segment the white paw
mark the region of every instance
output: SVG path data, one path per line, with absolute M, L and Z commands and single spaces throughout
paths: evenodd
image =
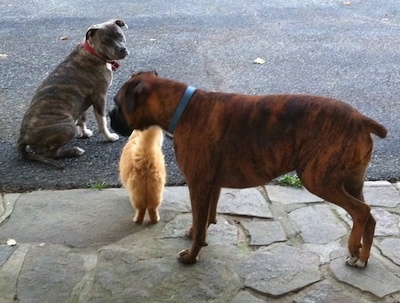
M 80 137 L 86 138 L 90 138 L 93 134 L 93 132 L 89 129 L 85 128 L 87 129 L 83 129 L 82 134 L 82 136 Z
M 366 262 L 363 262 L 358 259 L 358 257 L 347 257 L 346 260 L 347 265 L 354 267 L 364 268 L 366 266 Z
M 118 140 L 119 138 L 119 136 L 115 133 L 109 133 L 108 135 L 107 133 L 106 139 L 107 141 L 111 141 L 113 142 Z
M 365 267 L 367 263 L 365 262 L 363 262 L 359 260 L 356 262 L 356 266 L 360 268 L 364 268 Z
M 76 153 L 78 156 L 79 156 L 85 153 L 85 150 L 81 148 L 77 147 L 75 147 Z
M 93 134 L 93 132 L 89 129 L 88 129 L 85 127 L 76 126 L 78 134 L 79 137 L 82 138 L 88 138 L 92 136 Z

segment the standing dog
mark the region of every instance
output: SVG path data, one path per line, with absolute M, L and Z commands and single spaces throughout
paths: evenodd
M 114 60 L 124 59 L 128 54 L 125 44 L 125 37 L 121 29 L 126 24 L 120 20 L 110 20 L 110 21 L 92 26 L 88 29 L 84 42 L 78 45 L 60 65 L 40 84 L 35 93 L 28 109 L 23 118 L 20 130 L 20 135 L 17 146 L 18 152 L 24 158 L 40 161 L 62 169 L 65 165 L 56 158 L 79 156 L 83 154 L 84 150 L 78 147 L 63 147 L 74 138 L 77 130 L 81 137 L 87 138 L 92 135 L 92 131 L 86 128 L 85 121 L 85 112 L 92 104 L 99 129 L 107 141 L 118 141 L 118 135 L 109 131 L 106 122 L 106 94 L 112 79 L 111 67 L 115 68 L 119 65 Z
M 142 224 L 147 208 L 151 223 L 157 223 L 159 219 L 158 209 L 161 204 L 166 178 L 166 173 L 164 157 L 162 150 L 163 136 L 163 132 L 161 128 L 154 126 L 142 131 L 138 130 L 134 130 L 130 136 L 128 141 L 124 147 L 119 161 L 120 178 L 123 185 L 129 192 L 131 204 L 135 208 L 136 212 L 133 221 L 139 224 Z
M 306 189 L 316 195 L 345 209 L 352 216 L 353 226 L 348 243 L 349 256 L 347 260 L 348 265 L 364 267 L 369 257 L 376 223 L 370 212 L 370 207 L 365 203 L 362 191 L 365 171 L 370 160 L 373 147 L 371 132 L 384 139 L 387 132 L 383 126 L 358 112 L 352 107 L 340 101 L 322 97 L 305 95 L 280 95 L 250 96 L 195 90 L 184 111 L 180 104 L 187 100 L 187 86 L 183 83 L 157 77 L 156 72 L 146 72 L 133 75 L 121 88 L 115 98 L 116 107 L 110 114 L 112 127 L 123 135 L 135 128 L 144 129 L 152 125 L 158 125 L 164 129 L 175 123 L 174 144 L 177 162 L 187 182 L 190 192 L 193 221 L 189 234 L 192 238 L 192 246 L 178 254 L 182 263 L 194 263 L 202 246 L 206 245 L 206 232 L 209 224 L 215 223 L 217 204 L 222 187 L 241 188 L 260 186 L 287 172 L 296 171 Z M 173 112 L 183 112 L 179 120 Z

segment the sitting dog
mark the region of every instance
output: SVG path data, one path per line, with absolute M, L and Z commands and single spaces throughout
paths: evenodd
M 33 97 L 29 107 L 22 120 L 17 148 L 19 153 L 23 158 L 40 161 L 54 166 L 58 168 L 63 168 L 64 164 L 56 158 L 79 156 L 83 154 L 84 150 L 78 147 L 63 147 L 76 136 L 77 129 L 80 136 L 86 138 L 92 136 L 92 131 L 85 127 L 86 111 L 92 104 L 99 129 L 107 141 L 118 141 L 118 135 L 109 131 L 107 127 L 106 112 L 106 95 L 108 88 L 112 81 L 112 70 L 119 65 L 115 60 L 123 59 L 129 54 L 125 44 L 125 37 L 120 27 L 126 26 L 122 20 L 110 20 L 110 21 L 92 26 L 88 29 L 84 42 L 78 45 L 69 55 L 38 87 Z
M 119 164 L 120 178 L 123 185 L 129 192 L 131 204 L 136 211 L 133 221 L 139 224 L 142 224 L 147 208 L 151 223 L 157 223 L 159 219 L 158 209 L 161 204 L 166 178 L 166 173 L 164 157 L 162 150 L 163 136 L 163 132 L 161 128 L 154 126 L 142 131 L 138 130 L 134 130 L 130 136 L 128 141 L 124 147 L 121 155 Z
M 193 221 L 189 234 L 192 239 L 191 248 L 179 252 L 180 261 L 186 264 L 195 263 L 201 247 L 206 245 L 206 232 L 209 224 L 215 223 L 217 204 L 222 187 L 241 188 L 260 186 L 287 172 L 296 171 L 304 186 L 312 193 L 345 209 L 352 216 L 353 226 L 348 242 L 349 256 L 346 263 L 353 266 L 364 267 L 369 257 L 376 223 L 370 212 L 370 207 L 364 202 L 363 191 L 364 176 L 373 148 L 372 133 L 382 138 L 386 136 L 387 131 L 384 126 L 363 115 L 346 103 L 323 97 L 307 95 L 276 95 L 252 96 L 195 90 L 182 83 L 160 77 L 154 72 L 143 72 L 134 75 L 121 87 L 115 98 L 115 107 L 110 114 L 112 129 L 124 135 L 135 129 L 145 129 L 150 126 L 157 125 L 172 133 L 177 162 L 189 187 Z

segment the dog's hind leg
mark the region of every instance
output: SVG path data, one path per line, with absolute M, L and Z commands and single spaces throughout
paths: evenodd
M 375 219 L 373 218 L 372 214 L 369 214 L 364 230 L 362 238 L 362 246 L 360 252 L 359 259 L 352 259 L 351 255 L 347 261 L 349 265 L 361 267 L 365 267 L 365 266 L 370 255 L 370 251 L 372 246 L 376 223 Z M 359 200 L 365 203 L 363 192 L 363 188 L 364 180 L 365 169 L 363 168 L 358 170 L 354 170 L 345 181 L 344 187 L 347 192 Z
M 82 149 L 78 147 L 60 147 L 55 154 L 55 158 L 59 158 L 74 157 L 78 157 L 82 155 L 85 151 Z
M 370 207 L 361 200 L 362 197 L 359 193 L 357 198 L 351 194 L 346 190 L 344 182 L 346 181 L 341 178 L 334 178 L 335 174 L 328 173 L 315 175 L 310 170 L 305 170 L 298 174 L 303 184 L 309 191 L 327 201 L 335 204 L 346 210 L 352 218 L 353 222 L 353 226 L 349 237 L 348 244 L 349 256 L 347 260 L 347 263 L 352 266 L 364 267 L 367 261 L 372 243 L 371 232 L 373 233 L 374 228 L 370 213 Z M 364 235 L 364 239 L 371 243 L 366 243 L 365 247 L 360 251 L 362 246 L 361 241 Z M 367 226 L 367 232 L 365 230 Z
M 349 265 L 361 267 L 365 267 L 369 258 L 374 236 L 375 231 L 376 221 L 372 215 L 370 214 L 368 218 L 368 220 L 365 226 L 363 237 L 363 245 L 360 251 L 360 254 L 359 259 L 355 264 L 351 264 L 349 261 L 347 262 Z
M 198 183 L 193 185 L 189 184 L 190 195 L 192 211 L 192 217 L 193 221 L 190 230 L 189 235 L 192 239 L 192 244 L 190 248 L 182 251 L 179 254 L 179 261 L 185 264 L 191 264 L 196 263 L 198 254 L 203 246 L 207 246 L 206 237 L 207 229 L 209 225 L 210 215 L 214 217 L 210 217 L 215 220 L 216 209 L 221 189 L 220 187 Z

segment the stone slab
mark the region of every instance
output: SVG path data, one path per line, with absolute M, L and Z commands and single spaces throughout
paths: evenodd
M 210 245 L 220 245 L 233 244 L 237 244 L 238 240 L 238 232 L 237 227 L 231 224 L 222 216 L 218 216 L 218 220 L 217 224 L 211 224 L 207 231 L 207 240 Z
M 207 241 L 210 245 L 231 244 L 236 244 L 237 242 L 238 232 L 237 227 L 231 224 L 222 216 L 218 216 L 218 220 L 217 224 L 211 224 L 207 231 Z M 187 229 L 191 226 L 192 218 L 191 214 L 178 214 L 174 219 L 167 223 L 159 235 L 156 235 L 156 237 L 163 238 L 176 238 L 185 237 Z
M 241 287 L 239 276 L 220 260 L 210 259 L 204 259 L 194 266 L 185 266 L 176 261 L 176 257 L 167 256 L 162 258 L 140 258 L 136 255 L 134 250 L 112 247 L 101 250 L 93 287 L 93 303 L 114 302 L 112 303 L 139 302 L 230 302 Z
M 175 187 L 165 187 L 162 203 L 160 209 L 165 210 L 183 212 L 190 212 L 191 210 L 190 197 L 188 187 L 184 186 L 177 186 Z
M 21 269 L 25 261 L 25 258 L 31 246 L 30 244 L 18 244 L 16 249 L 10 257 L 7 260 L 0 268 L 0 302 L 15 302 L 19 299 L 17 287 L 20 275 Z M 49 274 L 47 275 L 51 276 L 51 272 L 46 274 Z M 24 303 L 19 300 L 18 302 Z
M 303 188 L 297 188 L 289 187 L 274 185 L 267 185 L 265 186 L 267 193 L 268 197 L 271 202 L 276 202 L 286 204 L 310 203 L 321 202 L 323 201 L 323 199 L 311 193 Z
M 222 213 L 226 214 L 256 217 L 263 218 L 272 218 L 272 214 L 270 209 L 266 201 L 260 192 L 260 191 L 255 188 L 240 189 L 226 189 L 222 189 L 218 205 L 218 213 Z
M 371 212 L 374 217 L 376 220 L 375 236 L 398 236 L 400 233 L 400 217 L 397 215 L 393 214 L 388 211 L 381 209 L 372 209 Z
M 1 193 L 0 195 L 0 217 L 5 213 L 4 198 L 4 197 Z
M 364 268 L 350 267 L 345 263 L 343 258 L 338 258 L 331 261 L 330 266 L 329 266 L 334 276 L 339 280 L 355 287 L 363 291 L 366 291 L 371 293 L 378 297 L 382 298 L 388 295 L 399 291 L 400 277 L 395 275 L 378 262 L 375 258 L 369 258 L 368 265 Z
M 387 207 L 391 207 L 393 208 L 400 204 L 400 193 L 398 189 L 393 185 L 389 182 L 385 181 L 378 181 L 374 182 L 368 181 L 364 183 L 364 196 L 366 201 L 370 206 Z
M 246 257 L 238 264 L 237 272 L 244 280 L 244 285 L 259 292 L 275 296 L 284 295 L 321 280 L 321 274 L 318 269 L 319 265 L 319 259 L 317 255 L 297 248 L 285 245 L 280 245 L 269 249 L 260 249 Z
M 305 243 L 322 244 L 327 244 L 343 236 L 347 233 L 347 230 L 343 223 L 335 216 L 328 205 L 324 204 L 322 205 L 314 205 L 300 208 L 290 212 L 288 216 L 293 220 L 300 230 L 302 239 Z
M 239 189 L 235 189 L 223 188 L 218 202 L 217 211 L 218 213 L 234 215 L 258 217 L 263 218 L 272 218 L 272 214 L 270 209 L 260 191 L 255 188 Z M 187 212 L 191 212 L 190 196 L 188 187 L 184 186 L 178 186 L 176 187 L 165 187 L 163 202 L 160 209 L 164 210 Z
M 4 245 L 0 244 L 0 266 L 2 266 L 8 259 L 16 249 L 17 248 L 16 244 L 15 246 Z
M 294 303 L 362 303 L 367 302 L 357 297 L 357 299 L 343 293 L 343 291 L 333 287 L 331 284 L 320 283 L 315 286 L 311 290 L 306 292 L 306 294 L 294 300 Z
M 247 230 L 250 237 L 250 245 L 260 246 L 262 245 L 266 246 L 271 244 L 275 242 L 282 242 L 287 240 L 286 234 L 284 229 L 282 225 L 279 221 L 253 221 L 251 222 L 242 222 L 243 227 Z
M 387 257 L 393 262 L 399 266 L 400 266 L 400 239 L 396 238 L 387 238 L 376 244 L 381 251 L 383 255 Z
M 63 244 L 72 247 L 84 247 L 92 245 L 106 244 L 115 241 L 140 229 L 138 225 L 132 222 L 133 210 L 130 204 L 128 196 L 125 190 L 121 189 L 95 190 L 85 189 L 58 191 L 38 191 L 22 195 L 15 204 L 13 212 L 7 223 L 0 228 L 0 239 L 14 238 L 18 243 L 37 242 Z
M 230 303 L 267 303 L 268 301 L 258 298 L 246 291 L 240 291 L 233 299 Z
M 13 210 L 15 203 L 21 195 L 20 193 L 10 193 L 12 194 L 7 194 L 1 195 L 1 201 L 2 199 L 0 209 L 0 224 L 6 219 L 9 217 Z
M 19 276 L 17 289 L 19 302 L 41 303 L 46 302 L 58 303 L 65 302 L 69 299 L 74 289 L 84 276 L 85 272 L 83 259 L 69 248 L 57 245 L 48 245 L 40 246 L 38 245 L 31 248 L 27 254 Z
M 340 244 L 340 240 L 324 244 L 314 244 L 306 243 L 302 246 L 303 248 L 316 254 L 320 257 L 320 263 L 323 264 L 329 263 L 331 259 L 331 255 L 332 253 L 341 249 L 342 249 L 346 248 Z

